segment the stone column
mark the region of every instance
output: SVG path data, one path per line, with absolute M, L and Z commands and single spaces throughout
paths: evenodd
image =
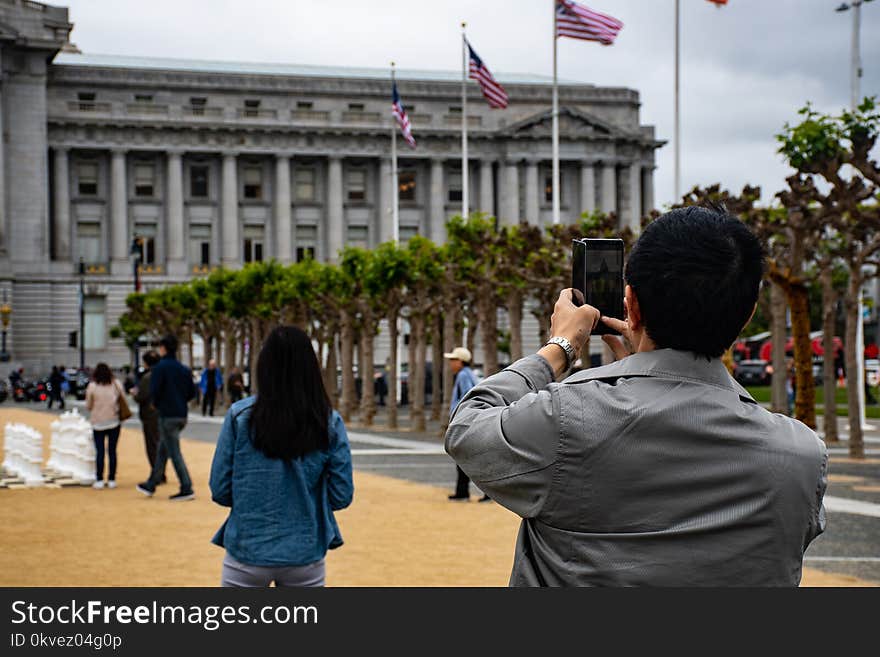
M 274 214 L 275 219 L 276 257 L 283 264 L 288 264 L 294 260 L 292 242 L 291 180 L 290 163 L 290 156 L 286 154 L 276 154 Z
M 650 213 L 654 208 L 655 199 L 654 198 L 654 167 L 646 167 L 642 169 L 644 197 L 643 200 L 643 213 L 646 214 Z
M 640 162 L 633 162 L 629 168 L 629 208 L 628 225 L 637 235 L 640 231 L 641 225 L 641 211 L 642 207 L 641 194 L 641 186 L 642 168 Z
M 480 185 L 479 210 L 490 215 L 495 215 L 494 198 L 493 163 L 491 160 L 482 160 L 480 168 Z
M 71 257 L 70 245 L 72 233 L 70 219 L 70 204 L 69 151 L 68 147 L 54 148 L 54 188 L 53 192 L 55 249 L 54 256 L 55 260 L 64 261 L 69 261 Z
M 601 186 L 601 210 L 606 213 L 613 212 L 617 212 L 617 177 L 614 163 L 606 163 L 602 164 L 601 175 L 602 173 Z
M 221 208 L 222 236 L 222 252 L 221 263 L 229 268 L 240 264 L 241 258 L 238 204 L 237 159 L 237 154 L 231 152 L 223 154 L 222 175 L 222 204 Z
M 378 201 L 378 213 L 379 243 L 386 242 L 393 240 L 393 203 L 392 174 L 391 162 L 390 158 L 382 157 L 379 162 Z
M 126 166 L 126 151 L 122 149 L 113 149 L 111 160 L 110 219 L 111 247 L 111 272 L 116 273 L 128 273 L 129 265 L 128 261 L 129 253 L 129 247 L 127 203 Z
M 445 224 L 445 209 L 443 169 L 445 161 L 441 158 L 434 158 L 431 160 L 430 179 L 430 199 L 429 206 L 430 210 L 429 221 L 430 228 L 429 231 L 430 239 L 436 244 L 441 244 L 445 242 L 446 235 Z
M 327 262 L 337 262 L 339 257 L 338 253 L 345 245 L 345 228 L 343 198 L 342 167 L 342 159 L 338 156 L 330 156 L 328 162 L 327 209 Z
M 527 222 L 532 225 L 536 225 L 540 224 L 539 182 L 537 161 L 531 160 L 526 163 L 525 188 L 525 217 Z
M 168 151 L 167 156 L 167 187 L 166 206 L 167 272 L 174 276 L 184 276 L 187 272 L 187 265 L 185 257 L 185 233 L 182 154 L 177 151 Z
M 596 208 L 595 187 L 595 173 L 593 161 L 581 161 L 580 178 L 580 208 L 581 212 L 588 212 L 592 213 Z
M 519 185 L 518 166 L 516 162 L 509 161 L 504 163 L 503 168 L 501 192 L 499 200 L 499 218 L 502 224 L 507 225 L 514 225 L 518 223 L 520 219 L 519 196 Z

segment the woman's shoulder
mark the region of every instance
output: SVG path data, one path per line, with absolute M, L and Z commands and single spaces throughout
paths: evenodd
M 227 413 L 232 417 L 233 421 L 237 421 L 240 418 L 249 416 L 250 412 L 252 409 L 256 400 L 256 396 L 249 396 L 238 401 L 232 404 Z

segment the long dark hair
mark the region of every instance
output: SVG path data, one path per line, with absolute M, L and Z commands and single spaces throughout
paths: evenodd
M 96 383 L 100 385 L 111 385 L 113 378 L 112 372 L 106 363 L 101 362 L 97 364 L 93 373 L 93 378 Z
M 301 330 L 292 326 L 280 326 L 273 330 L 265 341 L 258 358 L 256 376 L 258 391 L 250 420 L 253 445 L 270 458 L 292 459 L 329 446 L 328 424 L 332 408 L 324 386 L 318 361 L 309 337 Z

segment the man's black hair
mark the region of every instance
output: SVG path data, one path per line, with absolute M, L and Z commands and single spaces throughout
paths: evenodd
M 176 355 L 178 347 L 178 341 L 175 335 L 168 334 L 162 338 L 159 342 L 160 345 L 165 348 L 166 352 L 170 355 Z
M 762 245 L 746 225 L 720 207 L 709 208 L 694 206 L 671 211 L 648 225 L 633 248 L 626 266 L 625 278 L 636 294 L 646 331 L 657 347 L 691 351 L 707 357 L 720 357 L 735 340 L 750 317 L 758 297 L 765 264 Z

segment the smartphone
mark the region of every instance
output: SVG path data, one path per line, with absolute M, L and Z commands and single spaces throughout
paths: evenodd
M 582 293 L 586 303 L 596 308 L 605 316 L 624 320 L 623 240 L 617 239 L 582 239 L 573 241 L 572 278 L 572 287 Z M 608 334 L 617 335 L 619 333 L 600 321 L 592 334 L 599 335 Z M 575 298 L 573 303 L 580 305 L 579 301 Z

